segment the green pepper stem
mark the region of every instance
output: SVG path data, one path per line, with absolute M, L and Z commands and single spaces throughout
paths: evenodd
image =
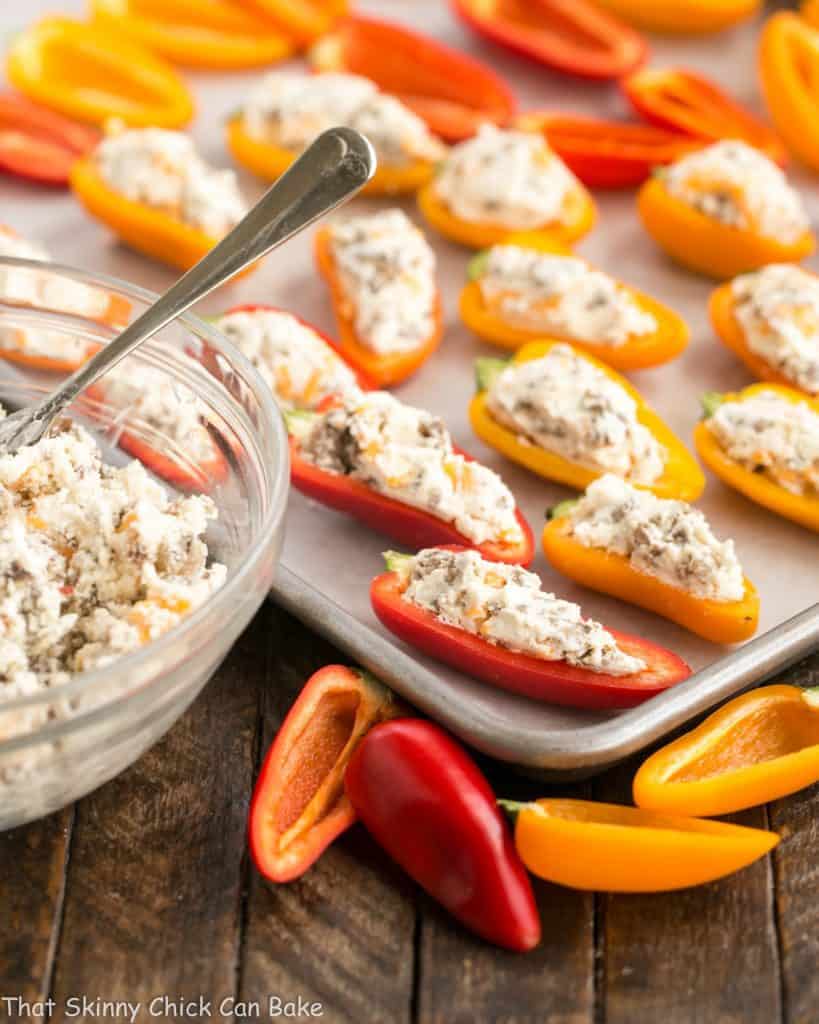
M 725 401 L 725 397 L 722 393 L 711 391 L 704 393 L 701 397 L 700 402 L 704 420 L 712 417 L 717 410 Z
M 402 573 L 406 571 L 410 562 L 414 556 L 391 550 L 382 553 L 387 571 Z
M 550 521 L 568 516 L 576 504 L 578 503 L 579 499 L 568 499 L 559 503 L 547 510 L 546 518 Z
M 475 377 L 476 391 L 483 392 L 490 390 L 495 381 L 500 374 L 510 364 L 508 359 L 488 357 L 483 357 L 475 360 Z
M 478 252 L 468 261 L 467 268 L 467 277 L 470 282 L 476 280 L 485 275 L 490 250 L 486 249 Z

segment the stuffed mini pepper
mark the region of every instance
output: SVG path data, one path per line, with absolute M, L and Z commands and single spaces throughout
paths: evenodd
M 711 297 L 709 305 L 713 326 L 721 341 L 740 358 L 755 376 L 763 380 L 798 389 L 810 395 L 819 395 L 819 277 L 793 264 L 772 264 L 756 272 L 742 275 L 716 289 Z
M 453 546 L 423 549 L 414 555 L 386 554 L 387 572 L 373 580 L 371 596 L 374 612 L 388 629 L 419 650 L 487 683 L 536 699 L 575 707 L 612 708 L 633 706 L 689 676 L 690 668 L 674 654 L 640 638 L 613 631 L 582 615 L 579 606 L 542 591 L 540 577 L 517 566 L 501 565 L 486 560 L 477 552 Z
M 519 351 L 513 360 L 480 359 L 477 364 L 477 393 L 470 406 L 470 419 L 474 430 L 484 442 L 543 477 L 580 489 L 608 471 L 663 496 L 694 500 L 702 493 L 705 481 L 695 459 L 628 382 L 596 359 L 560 341 L 533 342 Z
M 532 236 L 511 236 L 506 243 L 493 246 L 473 258 L 469 266 L 469 281 L 460 295 L 460 313 L 465 324 L 484 340 L 509 349 L 544 337 L 559 338 L 584 348 L 603 361 L 620 370 L 640 369 L 664 363 L 676 357 L 686 346 L 689 332 L 684 321 L 674 312 L 653 299 L 625 285 L 579 258 L 536 248 Z
M 527 565 L 534 554 L 531 530 L 517 508 L 511 491 L 496 473 L 457 451 L 443 421 L 429 412 L 403 404 L 387 392 L 375 391 L 348 397 L 322 413 L 290 413 L 292 483 L 303 493 L 353 517 L 402 544 L 417 548 L 436 544 L 455 543 L 479 549 L 487 558 Z
M 190 138 L 183 133 L 148 128 L 117 132 L 104 139 L 89 157 L 77 162 L 72 170 L 71 185 L 77 197 L 91 215 L 103 222 L 122 240 L 138 251 L 182 270 L 189 269 L 241 220 L 248 210 L 239 192 L 235 171 L 214 169 L 202 159 Z
M 643 186 L 638 197 L 638 209 L 644 225 L 650 235 L 672 258 L 685 267 L 716 278 L 727 278 L 776 262 L 800 261 L 814 250 L 815 240 L 806 211 L 799 195 L 788 183 L 782 171 L 761 152 L 739 140 L 727 140 L 716 143 L 687 156 L 656 173 L 655 177 Z
M 586 234 L 594 223 L 595 209 L 592 199 L 584 187 L 550 148 L 541 134 L 517 131 L 503 131 L 486 124 L 475 137 L 454 147 L 440 166 L 434 178 L 419 193 L 419 206 L 426 220 L 445 237 L 470 247 L 480 249 L 502 242 L 512 231 L 533 230 L 543 239 L 559 244 L 569 244 Z
M 609 473 L 590 485 L 581 499 L 556 506 L 542 536 L 546 556 L 557 570 L 583 585 L 648 609 L 715 643 L 737 643 L 752 636 L 758 624 L 759 600 L 753 585 L 744 575 L 732 540 L 719 541 L 703 513 L 682 501 L 659 498 Z
M 435 255 L 420 230 L 397 208 L 373 214 L 355 217 L 321 228 L 316 236 L 316 259 L 319 270 L 328 284 L 338 326 L 339 350 L 346 360 L 377 386 L 388 387 L 402 381 L 419 368 L 438 346 L 443 332 L 441 302 L 435 279 Z
M 362 191 L 369 194 L 413 193 L 430 179 L 435 163 L 444 156 L 447 147 L 430 133 L 425 122 L 395 97 L 380 92 L 374 82 L 362 76 L 333 72 L 317 74 L 287 71 L 269 73 L 255 86 L 241 110 L 228 121 L 227 144 L 237 162 L 264 180 L 275 181 L 317 135 L 330 128 L 342 125 L 361 131 L 370 141 L 376 152 L 377 168 L 373 178 Z
M 695 430 L 696 449 L 708 467 L 727 484 L 757 503 L 812 530 L 819 531 L 819 402 L 810 399 L 798 392 L 778 385 L 753 385 L 737 395 L 708 394 L 703 401 L 705 416 Z

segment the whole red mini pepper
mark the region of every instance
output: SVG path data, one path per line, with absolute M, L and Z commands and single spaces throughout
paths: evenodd
M 360 743 L 347 768 L 344 781 L 347 795 L 360 820 L 381 846 L 434 898 L 470 929 L 491 942 L 515 951 L 530 951 L 540 940 L 540 923 L 531 885 L 490 786 L 466 752 L 438 726 L 419 719 L 397 719 L 375 727 Z
M 67 186 L 70 169 L 76 160 L 93 149 L 100 137 L 97 131 L 11 92 L 2 92 L 0 96 L 0 169 L 16 175 L 49 185 Z

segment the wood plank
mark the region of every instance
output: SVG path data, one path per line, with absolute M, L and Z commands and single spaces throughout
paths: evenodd
M 66 999 L 79 995 L 143 1003 L 139 1020 L 157 1020 L 148 1013 L 151 999 L 160 994 L 213 1001 L 208 1020 L 231 1020 L 216 1009 L 221 999 L 234 996 L 241 910 L 241 889 L 247 809 L 255 754 L 260 688 L 266 677 L 270 611 L 264 608 L 200 697 L 161 742 L 125 773 L 78 804 L 65 904 L 64 924 L 54 979 L 55 1021 L 66 1020 Z
M 321 1003 L 323 1023 L 349 1022 L 373 1024 L 398 1024 L 409 1019 L 413 980 L 413 939 L 416 916 L 412 888 L 358 825 L 330 848 L 302 879 L 287 885 L 269 886 L 254 872 L 250 885 L 240 988 L 241 1001 L 266 1004 L 271 996 L 287 1001 L 303 1000 Z M 266 750 L 288 708 L 310 674 L 324 664 L 350 661 L 283 612 L 278 612 L 278 632 L 282 642 L 265 695 L 264 744 Z
M 630 1024 L 643 1020 L 674 1024 L 770 1024 L 780 1019 L 781 1007 L 778 950 L 772 902 L 772 869 L 769 857 L 732 876 L 705 886 L 663 894 L 602 896 L 599 950 L 603 968 L 599 997 L 601 1018 L 608 1024 Z M 630 781 L 639 762 L 633 762 L 602 777 L 595 785 L 595 798 L 618 803 L 630 803 Z M 767 828 L 765 808 L 757 808 L 732 817 L 737 824 Z
M 74 809 L 68 808 L 34 823 L 0 834 L 0 990 L 1 996 L 18 997 L 28 1002 L 37 1002 L 46 998 L 50 988 L 54 952 L 61 922 L 65 874 Z M 6 1006 L 0 1005 L 0 1020 Z

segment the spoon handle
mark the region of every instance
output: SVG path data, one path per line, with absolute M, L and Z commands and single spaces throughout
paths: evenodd
M 366 138 L 354 130 L 341 127 L 327 130 L 315 140 L 235 227 L 210 252 L 188 271 L 147 310 L 70 377 L 38 410 L 37 419 L 45 430 L 52 419 L 81 392 L 136 348 L 220 285 L 355 194 L 373 175 L 376 163 L 374 152 Z

